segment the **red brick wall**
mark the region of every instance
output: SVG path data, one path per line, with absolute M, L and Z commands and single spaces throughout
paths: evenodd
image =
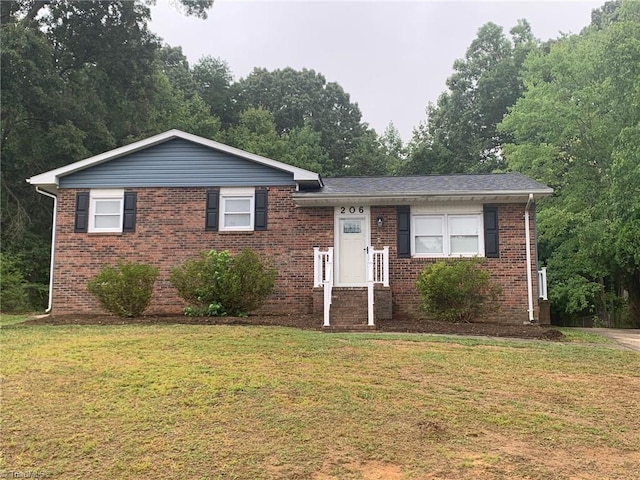
M 313 245 L 328 246 L 333 244 L 333 208 L 300 209 L 295 207 L 291 197 L 292 187 L 270 187 L 268 197 L 268 230 L 256 232 L 205 232 L 204 224 L 206 188 L 137 188 L 137 220 L 135 233 L 111 234 L 73 233 L 76 192 L 81 190 L 61 188 L 58 199 L 57 235 L 54 274 L 53 314 L 86 313 L 103 313 L 94 297 L 88 293 L 86 284 L 104 264 L 115 264 L 118 258 L 157 266 L 160 270 L 149 313 L 177 313 L 182 311 L 183 303 L 168 279 L 171 268 L 202 251 L 213 249 L 237 252 L 243 248 L 250 247 L 270 257 L 279 272 L 274 293 L 265 307 L 266 311 L 281 313 L 309 313 L 312 307 L 313 269 Z
M 503 292 L 500 299 L 500 309 L 487 320 L 509 323 L 520 324 L 528 320 L 528 309 L 524 212 L 526 204 L 502 204 L 498 206 L 499 224 L 499 244 L 500 258 L 486 258 L 486 268 L 492 272 L 492 277 L 502 285 Z M 376 248 L 390 246 L 390 284 L 393 295 L 393 308 L 394 316 L 417 316 L 420 299 L 415 287 L 416 278 L 425 265 L 439 260 L 420 258 L 397 258 L 396 237 L 396 207 L 376 207 L 371 208 L 371 234 L 372 245 Z M 530 216 L 531 250 L 534 315 L 537 319 L 537 276 L 535 266 L 535 240 L 532 214 Z M 382 216 L 384 220 L 383 226 L 379 228 L 375 222 L 377 216 Z
M 243 248 L 250 247 L 271 258 L 279 272 L 275 291 L 264 308 L 266 312 L 285 314 L 311 313 L 313 308 L 313 246 L 325 247 L 333 245 L 333 207 L 296 208 L 291 197 L 293 187 L 270 187 L 268 199 L 268 230 L 257 232 L 205 232 L 204 225 L 206 188 L 137 188 L 137 220 L 135 233 L 111 234 L 73 233 L 76 189 L 61 189 L 58 198 L 57 234 L 54 275 L 53 314 L 86 313 L 103 313 L 95 300 L 87 291 L 86 284 L 104 264 L 115 264 L 118 258 L 158 266 L 160 273 L 149 313 L 180 313 L 184 305 L 167 279 L 171 268 L 203 251 L 213 249 L 237 252 Z M 502 307 L 493 319 L 509 323 L 523 323 L 527 318 L 527 295 L 524 226 L 524 204 L 499 204 L 500 258 L 487 260 L 486 266 L 503 286 Z M 434 259 L 398 259 L 396 248 L 396 207 L 371 207 L 371 239 L 374 247 L 390 246 L 390 274 L 394 315 L 416 315 L 419 301 L 414 282 L 422 268 Z M 537 310 L 537 275 L 532 265 L 534 306 Z M 532 263 L 535 259 L 533 220 L 531 224 Z M 384 218 L 384 225 L 378 228 L 376 220 L 379 215 Z

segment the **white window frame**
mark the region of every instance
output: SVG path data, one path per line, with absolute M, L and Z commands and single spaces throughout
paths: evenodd
M 482 213 L 471 212 L 467 213 L 463 212 L 447 213 L 426 213 L 420 213 L 412 214 L 411 219 L 411 246 L 412 256 L 418 258 L 439 258 L 478 257 L 485 257 L 484 242 L 484 234 L 483 217 Z M 424 217 L 435 218 L 441 218 L 443 227 L 443 253 L 416 253 L 416 238 L 425 235 L 418 235 L 416 225 L 416 220 Z M 451 219 L 458 218 L 466 218 L 476 218 L 478 245 L 478 252 L 473 252 L 451 253 L 451 230 L 450 225 Z
M 89 216 L 88 233 L 121 233 L 123 229 L 124 199 L 124 189 L 92 189 L 90 192 Z M 96 205 L 102 201 L 113 201 L 118 199 L 119 203 L 119 219 L 117 227 L 101 228 L 96 226 L 96 216 L 100 214 L 96 214 Z
M 220 195 L 219 226 L 219 231 L 254 231 L 255 211 L 255 188 L 246 188 L 220 188 Z M 247 226 L 225 226 L 225 217 L 227 213 L 232 213 L 226 211 L 227 200 L 231 199 L 249 199 L 249 212 L 250 224 Z

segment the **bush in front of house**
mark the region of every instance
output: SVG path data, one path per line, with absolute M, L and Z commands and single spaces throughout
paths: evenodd
M 172 269 L 169 279 L 180 295 L 189 304 L 184 313 L 190 316 L 246 316 L 248 312 L 257 309 L 273 291 L 277 272 L 253 250 L 246 249 L 233 257 L 229 252 L 212 250 L 208 252 L 202 252 L 198 258 L 188 260 Z
M 147 309 L 150 303 L 154 285 L 159 273 L 158 269 L 150 265 L 119 261 L 115 266 L 105 265 L 95 277 L 88 282 L 88 291 L 96 296 L 102 306 L 108 311 L 121 317 L 138 317 Z
M 427 265 L 419 275 L 416 284 L 417 289 L 421 296 L 421 307 L 429 315 L 435 318 L 453 322 L 471 322 L 498 307 L 497 299 L 502 291 L 500 285 L 491 280 L 491 274 L 480 267 L 484 260 L 477 258 L 461 258 L 440 261 Z

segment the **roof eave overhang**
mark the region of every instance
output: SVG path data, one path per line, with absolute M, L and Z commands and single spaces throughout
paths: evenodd
M 430 203 L 457 202 L 500 203 L 526 203 L 532 193 L 534 201 L 553 194 L 552 188 L 535 191 L 466 192 L 423 193 L 403 193 L 383 195 L 377 194 L 334 194 L 312 193 L 294 193 L 293 197 L 296 206 L 302 207 L 325 206 L 333 206 L 345 203 L 357 205 L 400 205 Z

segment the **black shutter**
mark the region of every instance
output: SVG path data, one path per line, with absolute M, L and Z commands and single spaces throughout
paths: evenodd
M 259 231 L 263 231 L 267 230 L 267 189 L 260 189 L 255 191 L 255 207 L 254 226 L 254 230 Z
M 484 232 L 485 256 L 489 258 L 499 258 L 499 238 L 498 215 L 498 210 L 497 206 L 488 205 L 484 205 Z
M 124 199 L 123 232 L 135 232 L 136 216 L 136 211 L 137 197 L 136 192 L 125 192 Z
M 206 205 L 206 211 L 205 230 L 210 231 L 217 231 L 218 229 L 219 196 L 219 190 L 217 189 L 207 190 Z
M 75 219 L 74 228 L 74 232 L 79 233 L 86 233 L 88 228 L 89 206 L 89 192 L 81 192 L 77 193 L 76 200 Z
M 410 223 L 410 206 L 397 206 L 397 254 L 398 258 L 411 258 L 411 246 Z

